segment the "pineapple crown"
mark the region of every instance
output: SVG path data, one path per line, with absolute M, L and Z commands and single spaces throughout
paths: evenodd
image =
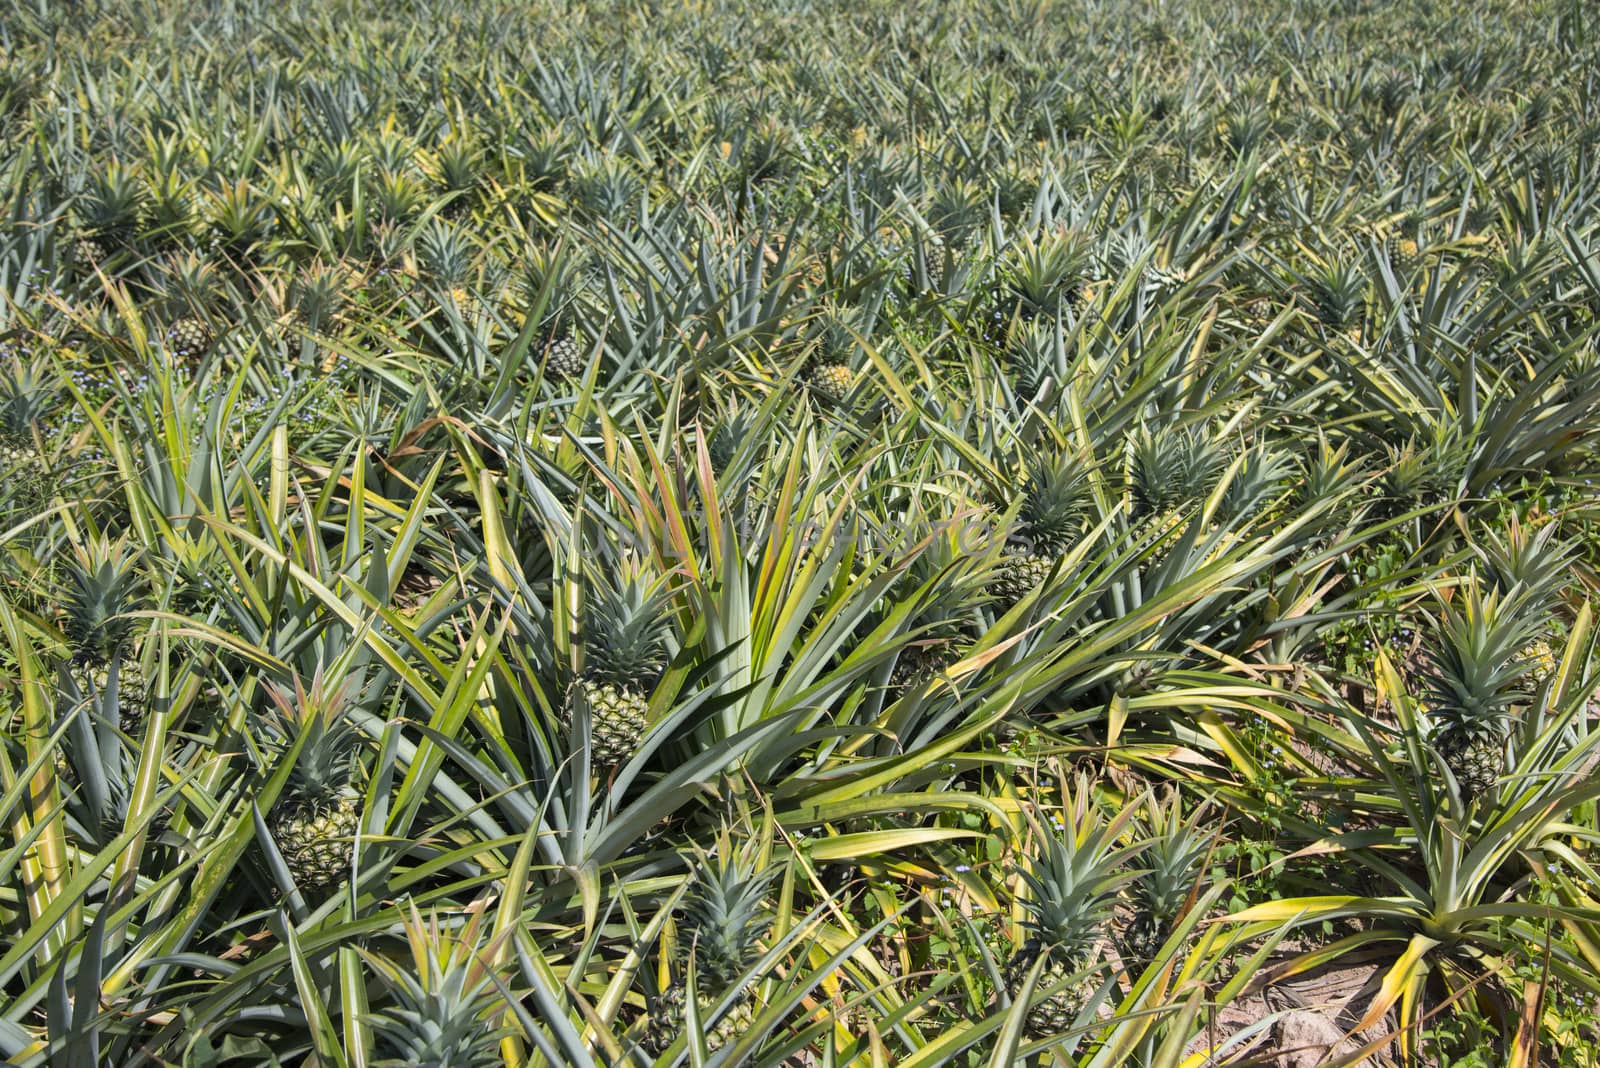
M 106 234 L 131 232 L 139 223 L 145 207 L 144 189 L 133 170 L 113 160 L 103 173 L 94 176 L 78 205 L 78 212 L 82 224 L 92 232 Z
M 170 311 L 178 315 L 202 313 L 215 303 L 221 288 L 220 273 L 209 260 L 191 252 L 171 260 L 164 268 L 166 296 Z
M 1317 449 L 1299 462 L 1300 471 L 1295 497 L 1298 504 L 1307 505 L 1333 496 L 1353 486 L 1361 476 L 1361 467 L 1349 461 L 1349 441 L 1343 442 L 1336 449 L 1330 446 L 1325 436 L 1319 436 Z
M 457 192 L 470 190 L 478 184 L 482 166 L 482 152 L 474 142 L 468 139 L 458 137 L 447 141 L 435 149 L 426 163 L 436 182 L 446 191 Z
M 1130 894 L 1140 911 L 1163 921 L 1172 921 L 1182 911 L 1195 887 L 1204 876 L 1206 864 L 1217 834 L 1200 830 L 1200 820 L 1207 814 L 1204 804 L 1184 819 L 1182 795 L 1175 788 L 1164 802 L 1152 799 L 1141 822 L 1146 848 L 1140 859 L 1142 870 L 1130 887 Z
M 1021 499 L 1018 515 L 1020 537 L 1030 543 L 1035 552 L 1045 555 L 1058 555 L 1065 551 L 1072 539 L 1082 529 L 1087 501 L 1087 464 L 1080 454 L 1064 452 L 1056 455 L 1038 456 L 1029 463 L 1021 487 Z
M 735 983 L 758 957 L 758 942 L 770 931 L 774 918 L 764 901 L 779 870 L 774 866 L 763 866 L 755 848 L 734 849 L 731 835 L 724 829 L 714 855 L 698 851 L 691 864 L 691 883 L 683 901 L 680 950 L 686 956 L 693 952 L 700 986 L 707 991 L 722 990 Z
M 1015 377 L 1018 400 L 1038 401 L 1047 385 L 1053 382 L 1057 391 L 1066 380 L 1069 364 L 1062 327 L 1058 321 L 1036 319 L 1024 328 L 1008 351 L 1008 363 Z
M 1475 733 L 1499 733 L 1512 705 L 1526 697 L 1523 682 L 1533 666 L 1520 655 L 1523 648 L 1538 634 L 1538 618 L 1528 610 L 1527 598 L 1484 592 L 1475 577 L 1459 590 L 1459 607 L 1441 603 L 1439 617 L 1428 650 L 1424 684 L 1429 700 L 1430 713 L 1442 730 Z
M 304 735 L 305 740 L 288 780 L 287 787 L 291 803 L 299 807 L 315 808 L 332 801 L 350 788 L 356 763 L 358 734 L 355 727 L 346 714 L 348 707 L 347 691 L 342 689 L 330 691 L 319 673 L 308 692 L 298 677 L 292 695 L 270 684 L 265 689 L 273 705 L 268 723 L 280 747 L 287 749 Z
M 41 422 L 48 410 L 53 393 L 34 367 L 17 363 L 10 368 L 0 368 L 0 438 L 23 439 L 31 438 L 34 427 Z
M 870 317 L 863 309 L 848 307 L 833 307 L 828 309 L 817 319 L 814 329 L 817 347 L 808 364 L 813 368 L 837 365 L 854 366 L 856 354 L 860 344 L 859 338 L 867 338 L 871 329 Z
M 1399 448 L 1390 448 L 1390 464 L 1383 472 L 1381 482 L 1383 492 L 1402 511 L 1439 503 L 1447 499 L 1456 486 L 1461 470 L 1461 460 L 1444 440 L 1421 446 L 1414 439 Z
M 1131 438 L 1129 450 L 1129 476 L 1135 501 L 1141 512 L 1147 514 L 1196 503 L 1205 497 L 1223 467 L 1224 455 L 1202 430 L 1167 424 L 1153 431 L 1144 426 Z
M 964 178 L 958 178 L 938 188 L 927 211 L 931 226 L 952 246 L 958 248 L 965 246 L 973 234 L 989 221 L 989 192 L 978 183 Z
M 747 409 L 736 409 L 723 416 L 706 438 L 707 451 L 714 471 L 721 472 L 730 466 L 736 457 L 740 448 L 750 437 L 756 423 L 754 416 Z
M 345 300 L 347 276 L 335 267 L 320 263 L 313 263 L 299 272 L 290 285 L 289 302 L 297 315 L 306 323 L 314 328 L 324 324 L 328 319 L 336 314 Z
M 1032 317 L 1040 315 L 1051 317 L 1058 315 L 1081 289 L 1084 273 L 1091 261 L 1091 250 L 1083 234 L 1068 230 L 1046 232 L 1037 239 L 1025 237 L 1014 246 L 1002 277 Z
M 1265 505 L 1290 476 L 1292 464 L 1286 455 L 1266 445 L 1259 445 L 1245 452 L 1236 471 L 1223 490 L 1219 511 L 1222 516 L 1230 518 L 1243 518 Z
M 86 546 L 76 547 L 74 556 L 66 563 L 65 632 L 73 649 L 74 659 L 80 663 L 103 664 L 126 643 L 132 628 L 132 620 L 126 615 L 143 580 L 134 559 L 127 554 L 125 544 L 96 540 Z
M 417 261 L 421 272 L 447 287 L 461 286 L 471 274 L 474 257 L 474 246 L 467 234 L 446 219 L 435 217 L 426 223 L 416 237 L 415 244 Z
M 1320 265 L 1304 276 L 1302 282 L 1311 311 L 1324 326 L 1334 329 L 1346 327 L 1358 316 L 1364 303 L 1368 287 L 1368 278 L 1358 265 L 1327 262 Z
M 1041 830 L 1043 847 L 1018 874 L 1031 895 L 1025 906 L 1031 915 L 1029 927 L 1057 958 L 1070 961 L 1086 956 L 1109 923 L 1121 888 L 1137 876 L 1120 868 L 1146 848 L 1144 843 L 1118 848 L 1117 839 L 1135 809 L 1130 807 L 1109 824 L 1103 822 L 1091 804 L 1088 781 L 1080 779 L 1078 788 L 1070 799 L 1065 819 L 1052 830 Z
M 408 968 L 360 950 L 387 988 L 390 1001 L 365 1019 L 382 1044 L 396 1056 L 378 1064 L 449 1066 L 453 1068 L 491 1068 L 502 1063 L 498 1046 L 506 1030 L 491 1024 L 494 1005 L 500 1000 L 491 963 L 500 940 L 483 941 L 484 902 L 473 904 L 466 924 L 457 932 L 448 931 L 436 913 L 424 919 L 412 902 L 410 917 L 403 923 L 411 958 Z
M 530 307 L 537 305 L 542 297 L 544 301 L 543 316 L 550 328 L 569 328 L 575 312 L 585 267 L 575 254 L 569 250 L 541 243 L 530 246 L 523 257 L 522 276 L 522 291 Z
M 1529 531 L 1513 516 L 1504 536 L 1492 530 L 1483 542 L 1474 548 L 1484 567 L 1485 575 L 1491 587 L 1503 597 L 1526 595 L 1533 611 L 1546 611 L 1553 606 L 1567 582 L 1576 551 L 1572 543 L 1557 538 L 1555 524 L 1548 524 L 1535 531 Z
M 584 674 L 590 679 L 648 692 L 667 665 L 669 624 L 662 611 L 670 593 L 648 580 L 642 566 L 624 561 L 612 574 L 596 569 L 591 571 L 585 584 L 582 623 L 585 655 Z

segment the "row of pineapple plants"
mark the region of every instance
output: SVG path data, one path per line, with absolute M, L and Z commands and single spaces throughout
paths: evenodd
M 1219 1030 L 1218 1017 L 1320 963 L 1377 958 L 1383 983 L 1344 1025 L 1386 1028 L 1397 1063 L 1583 1059 L 1595 960 L 1592 625 L 1596 267 L 1588 99 L 1568 73 L 1594 65 L 1582 6 L 1468 14 L 1351 4 L 1263 31 L 1277 5 L 1092 5 L 1070 12 L 965 5 L 640 9 L 617 5 L 388 9 L 182 10 L 149 0 L 62 20 L 52 7 L 20 13 L 3 85 L 3 612 L 7 641 L 0 853 L 0 1049 L 16 1064 L 1224 1063 L 1264 1054 L 1274 1016 Z

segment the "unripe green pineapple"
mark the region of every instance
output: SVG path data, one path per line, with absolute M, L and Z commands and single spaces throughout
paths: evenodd
M 194 315 L 184 315 L 172 321 L 166 335 L 168 351 L 181 358 L 192 360 L 201 357 L 212 342 L 212 335 L 209 325 L 204 319 Z
M 317 889 L 335 883 L 349 872 L 354 839 L 360 827 L 361 801 L 352 789 L 342 789 L 332 797 L 317 802 L 295 801 L 271 823 L 272 833 L 296 882 L 303 889 Z
M 725 471 L 733 464 L 745 442 L 749 439 L 755 422 L 749 412 L 742 409 L 735 409 L 719 421 L 706 439 L 706 448 L 713 470 L 719 474 Z
M 752 989 L 738 986 L 761 955 L 760 943 L 771 930 L 774 917 L 765 900 L 777 871 L 762 865 L 752 842 L 736 850 L 730 832 L 722 831 L 714 855 L 699 854 L 693 867 L 691 886 L 685 896 L 678 931 L 677 978 L 652 1005 L 644 1045 L 655 1056 L 666 1050 L 685 1027 L 688 963 L 692 955 L 696 979 L 696 1004 L 708 1051 L 716 1053 L 745 1032 L 757 1011 Z M 711 1020 L 711 1012 L 730 993 L 736 994 L 732 1005 L 719 1019 Z
M 298 682 L 292 697 L 270 687 L 268 692 L 275 706 L 266 724 L 279 746 L 287 750 L 303 733 L 306 739 L 285 785 L 285 791 L 272 810 L 269 828 L 296 885 L 304 892 L 324 889 L 350 873 L 356 834 L 360 827 L 362 805 L 354 779 L 358 766 L 357 731 L 346 715 L 342 695 L 326 693 L 319 679 L 308 693 Z
M 919 687 L 935 678 L 959 658 L 959 653 L 947 639 L 909 645 L 901 650 L 887 680 L 891 692 L 900 693 Z
M 584 665 L 568 695 L 568 716 L 574 714 L 573 699 L 580 694 L 588 709 L 590 721 L 590 757 L 594 768 L 609 768 L 625 762 L 637 748 L 649 725 L 649 696 L 667 663 L 668 621 L 661 615 L 666 595 L 653 588 L 638 565 L 624 564 L 613 575 L 594 571 L 585 585 L 581 622 Z
M 1505 756 L 1515 705 L 1526 700 L 1525 682 L 1532 665 L 1520 654 L 1536 632 L 1537 620 L 1525 611 L 1526 602 L 1484 592 L 1474 582 L 1461 591 L 1456 605 L 1441 604 L 1439 621 L 1429 646 L 1423 677 L 1424 698 L 1434 729 L 1432 743 L 1454 777 L 1464 800 L 1469 801 L 1491 790 L 1505 770 Z
M 1047 963 L 1035 989 L 1035 1000 L 1026 1015 L 1025 1030 L 1030 1037 L 1041 1038 L 1059 1035 L 1071 1029 L 1085 1007 L 1089 978 L 1077 979 L 1102 951 L 1120 888 L 1130 877 L 1118 869 L 1144 847 L 1140 846 L 1117 848 L 1116 841 L 1123 819 L 1106 826 L 1093 809 L 1088 783 L 1081 780 L 1070 802 L 1069 823 L 1061 830 L 1044 833 L 1043 850 L 1019 873 L 1030 895 L 1022 902 L 1029 915 L 1030 936 L 1008 959 L 1004 976 L 1008 990 L 1014 998 L 1037 960 L 1043 955 Z
M 1120 951 L 1129 968 L 1141 968 L 1155 961 L 1205 875 L 1205 865 L 1214 836 L 1199 829 L 1201 810 L 1184 820 L 1181 795 L 1175 789 L 1164 803 L 1151 799 L 1140 829 L 1147 844 L 1140 858 L 1141 870 L 1127 888 L 1133 915 L 1121 932 Z
M 549 377 L 560 380 L 578 379 L 582 377 L 588 365 L 577 336 L 569 324 L 556 324 L 549 330 L 546 346 L 546 372 Z
M 1021 485 L 1016 532 L 1008 539 L 993 586 L 997 604 L 1007 610 L 1045 579 L 1082 529 L 1087 497 L 1087 474 L 1082 458 L 1069 452 L 1053 456 L 1042 456 L 1031 461 Z

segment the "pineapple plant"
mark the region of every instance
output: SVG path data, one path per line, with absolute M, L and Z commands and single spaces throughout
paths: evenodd
M 576 701 L 583 700 L 590 719 L 590 757 L 595 768 L 610 768 L 625 762 L 637 748 L 649 725 L 649 695 L 667 664 L 669 623 L 663 613 L 666 595 L 650 583 L 640 566 L 625 563 L 612 574 L 593 572 L 584 584 L 581 622 L 583 666 L 568 691 L 567 714 L 569 722 L 576 713 Z
M 775 917 L 765 900 L 778 869 L 762 866 L 755 848 L 734 849 L 732 835 L 724 829 L 712 854 L 697 852 L 678 925 L 676 975 L 651 1005 L 642 1045 L 655 1057 L 666 1051 L 684 1027 L 688 997 L 688 963 L 693 959 L 696 1006 L 707 1050 L 714 1054 L 745 1033 L 758 1008 L 752 986 L 745 985 L 750 969 L 762 955 L 760 943 L 770 933 Z M 720 1017 L 712 1018 L 715 1009 L 732 994 L 732 1003 Z
M 328 692 L 319 679 L 308 693 L 297 679 L 293 696 L 268 686 L 272 705 L 265 725 L 281 749 L 288 750 L 302 735 L 306 738 L 286 782 L 285 791 L 272 810 L 268 827 L 295 883 L 303 892 L 313 892 L 331 886 L 349 873 L 362 815 L 361 796 L 355 784 L 359 767 L 357 730 L 348 717 L 343 694 Z
M 1029 404 L 1043 404 L 1052 396 L 1057 394 L 1070 373 L 1070 362 L 1066 350 L 1064 334 L 1060 322 L 1035 320 L 1022 328 L 1006 349 L 1006 363 L 1012 377 L 1014 397 L 1019 408 L 1025 409 Z
M 1037 458 L 1029 464 L 1020 487 L 1020 501 L 1016 502 L 1017 525 L 1003 549 L 999 570 L 992 589 L 1002 610 L 1012 607 L 1046 578 L 1084 526 L 1087 500 L 1087 474 L 1085 458 L 1077 454 L 1067 452 Z
M 1058 1036 L 1072 1029 L 1088 1005 L 1087 976 L 1108 939 L 1119 892 L 1132 876 L 1122 869 L 1144 846 L 1117 847 L 1117 838 L 1128 813 L 1106 825 L 1092 806 L 1088 782 L 1081 779 L 1069 802 L 1069 811 L 1061 829 L 1041 832 L 1042 849 L 1017 873 L 1029 896 L 1022 899 L 1028 937 L 1007 959 L 1003 977 L 1008 991 L 1014 998 L 1040 957 L 1046 962 L 1035 990 L 1036 999 L 1026 1012 L 1025 1033 L 1036 1038 Z
M 1523 654 L 1537 628 L 1524 600 L 1482 590 L 1475 580 L 1459 592 L 1459 606 L 1441 605 L 1439 618 L 1428 645 L 1421 680 L 1424 702 L 1432 728 L 1430 742 L 1454 778 L 1464 800 L 1468 801 L 1490 792 L 1504 772 L 1507 744 L 1515 719 L 1515 707 L 1526 700 L 1525 681 L 1533 666 Z

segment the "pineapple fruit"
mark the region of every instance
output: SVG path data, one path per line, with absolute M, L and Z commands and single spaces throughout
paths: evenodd
M 15 370 L 0 371 L 0 516 L 9 519 L 8 526 L 33 516 L 48 502 L 53 490 L 51 472 L 39 450 L 35 434 L 42 424 L 44 390 L 30 368 L 20 367 Z
M 1115 847 L 1122 819 L 1105 825 L 1091 806 L 1089 785 L 1081 780 L 1071 804 L 1070 822 L 1061 830 L 1045 833 L 1044 849 L 1018 873 L 1029 894 L 1022 903 L 1028 914 L 1029 937 L 1010 956 L 1003 971 L 1007 988 L 1014 999 L 1037 961 L 1042 957 L 1047 961 L 1035 989 L 1035 1000 L 1027 1011 L 1024 1032 L 1035 1038 L 1053 1037 L 1071 1030 L 1086 1007 L 1091 978 L 1085 974 L 1103 951 L 1120 889 L 1130 878 L 1121 868 L 1141 847 Z
M 730 833 L 723 831 L 714 854 L 697 856 L 678 928 L 677 976 L 651 1007 L 642 1045 L 655 1057 L 667 1050 L 686 1024 L 687 966 L 691 956 L 695 966 L 697 1012 L 708 1052 L 714 1054 L 745 1033 L 757 1010 L 754 992 L 749 986 L 734 990 L 761 955 L 760 941 L 770 932 L 775 917 L 764 901 L 777 870 L 761 867 L 750 849 L 734 850 Z M 710 1016 L 731 991 L 735 996 L 732 1005 L 715 1021 Z
M 1002 610 L 1009 609 L 1045 579 L 1082 529 L 1085 512 L 1087 478 L 1080 458 L 1072 453 L 1063 453 L 1054 457 L 1041 457 L 1031 463 L 1020 488 L 1021 500 L 1017 511 L 1018 526 L 1005 548 L 993 591 Z
M 853 365 L 853 355 L 858 344 L 857 338 L 867 335 L 869 325 L 858 310 L 834 308 L 824 313 L 817 325 L 817 348 L 804 367 L 803 380 L 812 398 L 827 406 L 841 406 L 848 398 L 857 378 Z
M 812 364 L 806 375 L 806 382 L 813 396 L 817 397 L 831 405 L 839 405 L 845 401 L 855 381 L 855 374 L 847 364 L 832 362 L 819 361 Z
M 1198 828 L 1199 810 L 1184 820 L 1181 796 L 1175 789 L 1165 801 L 1152 800 L 1143 819 L 1140 838 L 1147 843 L 1140 859 L 1140 872 L 1127 888 L 1132 914 L 1120 933 L 1119 948 L 1125 964 L 1131 968 L 1144 967 L 1154 962 L 1189 903 L 1197 885 L 1205 876 L 1205 864 L 1210 852 L 1211 838 Z
M 575 702 L 581 698 L 588 708 L 590 719 L 590 756 L 594 768 L 610 768 L 625 762 L 637 748 L 649 725 L 649 694 L 667 664 L 667 622 L 662 615 L 664 596 L 652 589 L 640 568 L 625 564 L 615 577 L 597 574 L 586 585 L 582 619 L 584 666 L 568 693 L 568 719 L 575 714 Z
M 587 362 L 576 333 L 569 322 L 562 321 L 561 317 L 555 317 L 547 328 L 546 357 L 546 369 L 549 377 L 560 380 L 580 379 L 587 368 Z
M 211 344 L 212 334 L 207 322 L 199 316 L 185 315 L 174 319 L 168 329 L 166 336 L 168 350 L 174 355 L 187 360 L 194 360 L 199 358 Z
M 1505 770 L 1505 758 L 1516 706 L 1526 700 L 1525 683 L 1533 665 L 1521 655 L 1536 631 L 1523 601 L 1494 593 L 1484 593 L 1474 583 L 1461 592 L 1459 607 L 1442 606 L 1438 625 L 1429 646 L 1423 675 L 1424 701 L 1433 727 L 1432 744 L 1454 778 L 1464 801 L 1470 801 L 1491 791 Z
M 275 706 L 269 726 L 281 747 L 289 748 L 302 733 L 307 737 L 287 780 L 285 792 L 273 809 L 268 827 L 298 888 L 309 893 L 332 885 L 348 874 L 362 814 L 361 797 L 355 785 L 358 737 L 340 696 L 327 693 L 319 682 L 308 693 L 298 685 L 292 698 L 274 689 L 268 691 Z

